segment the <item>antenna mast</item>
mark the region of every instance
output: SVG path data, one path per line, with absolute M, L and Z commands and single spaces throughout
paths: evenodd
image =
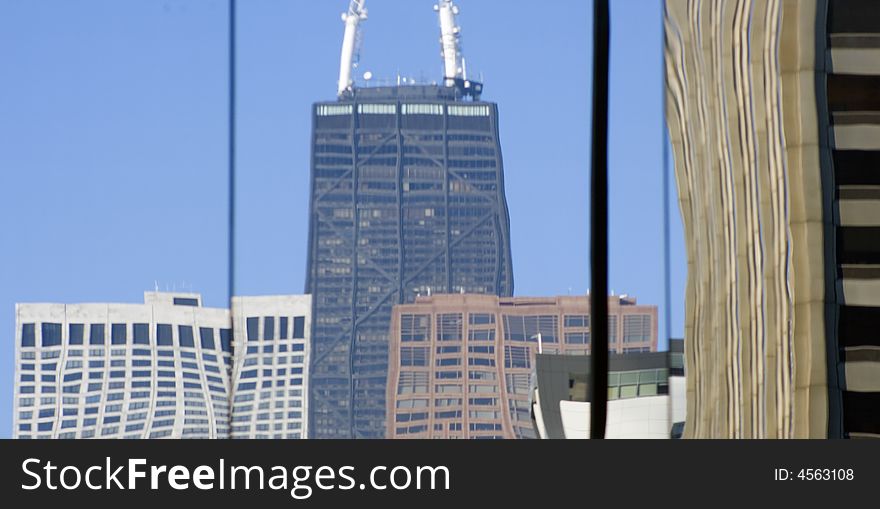
M 344 38 L 341 52 L 338 88 L 338 95 L 341 96 L 346 92 L 351 90 L 353 84 L 352 75 L 352 70 L 355 63 L 355 53 L 360 40 L 359 27 L 360 22 L 367 19 L 367 11 L 365 7 L 365 0 L 351 0 L 348 11 L 342 14 L 342 19 L 345 24 Z
M 460 12 L 458 6 L 454 4 L 454 0 L 439 0 L 438 4 L 434 6 L 434 10 L 438 13 L 441 32 L 441 54 L 444 64 L 444 86 L 449 87 L 456 87 L 465 95 L 471 95 L 477 100 L 482 90 L 482 84 L 468 80 L 465 61 L 461 48 L 461 30 L 456 21 L 456 17 Z
M 456 23 L 456 17 L 459 13 L 459 7 L 453 4 L 453 0 L 440 0 L 438 4 L 434 6 L 434 10 L 438 12 L 441 31 L 441 53 L 444 63 L 444 83 L 448 86 L 454 86 L 456 79 L 464 79 L 464 71 L 463 60 L 460 43 L 460 28 Z

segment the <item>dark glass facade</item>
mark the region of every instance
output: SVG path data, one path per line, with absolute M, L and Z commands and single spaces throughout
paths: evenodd
M 383 438 L 385 429 L 385 399 L 388 365 L 388 337 L 392 306 L 432 293 L 477 293 L 511 296 L 513 291 L 508 214 L 505 196 L 497 108 L 493 103 L 463 100 L 458 89 L 434 86 L 360 88 L 338 101 L 314 104 L 311 173 L 310 229 L 306 292 L 313 295 L 313 317 L 310 426 L 314 438 Z

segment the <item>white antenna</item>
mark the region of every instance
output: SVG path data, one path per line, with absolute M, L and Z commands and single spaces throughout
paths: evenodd
M 440 22 L 442 55 L 444 63 L 444 81 L 446 86 L 454 86 L 457 79 L 462 80 L 465 74 L 460 43 L 460 29 L 456 23 L 455 17 L 460 12 L 458 6 L 454 5 L 453 0 L 440 0 L 438 4 L 434 6 L 434 10 L 438 12 Z
M 344 38 L 341 52 L 338 88 L 338 95 L 343 95 L 346 91 L 350 90 L 353 84 L 352 75 L 352 70 L 355 63 L 355 54 L 360 39 L 359 30 L 359 23 L 367 18 L 367 11 L 365 7 L 365 0 L 351 0 L 348 11 L 342 14 L 342 19 L 345 24 Z
M 159 291 L 159 285 L 157 280 L 154 280 L 154 291 L 158 293 Z

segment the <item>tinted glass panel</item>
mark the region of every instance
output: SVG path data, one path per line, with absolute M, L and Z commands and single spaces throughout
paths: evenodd
M 201 327 L 199 330 L 200 334 L 201 346 L 204 349 L 215 349 L 214 333 L 214 329 L 210 328 Z
M 838 338 L 841 346 L 880 346 L 880 336 L 876 332 L 880 327 L 880 308 L 873 307 L 841 306 L 838 323 Z
M 304 332 L 305 318 L 301 316 L 297 316 L 299 317 L 294 317 L 293 322 L 293 333 L 292 337 L 295 339 L 300 339 L 304 338 Z
M 69 336 L 68 341 L 70 345 L 82 345 L 84 340 L 84 324 L 69 324 Z
M 837 185 L 880 185 L 880 171 L 876 171 L 880 166 L 880 151 L 858 150 L 835 150 L 833 154 L 835 178 Z
M 172 326 L 169 324 L 157 324 L 157 344 L 160 346 L 173 346 L 173 337 Z
M 42 323 L 41 328 L 42 336 L 41 343 L 43 347 L 52 346 L 56 346 L 61 344 L 61 337 L 62 325 L 59 323 Z
M 259 319 L 255 317 L 247 318 L 247 339 L 250 341 L 254 341 L 259 339 Z
M 231 342 L 232 335 L 230 329 L 220 329 L 220 335 L 221 347 L 224 352 L 232 353 L 232 340 Z
M 289 323 L 287 317 L 281 317 L 279 320 L 279 335 L 280 339 L 288 339 L 288 333 Z
M 880 76 L 864 75 L 829 74 L 827 83 L 829 108 L 832 112 L 837 111 L 875 111 L 880 110 Z
M 274 317 L 264 317 L 264 334 L 263 338 L 266 340 L 272 340 L 275 338 L 274 329 Z
M 104 324 L 91 324 L 90 327 L 89 344 L 94 345 L 102 345 L 106 344 L 105 328 Z
M 191 326 L 179 326 L 179 343 L 181 347 L 194 347 L 194 341 L 193 330 Z
M 876 0 L 831 0 L 829 7 L 829 28 L 832 33 L 873 33 L 880 32 L 880 12 Z
M 880 393 L 860 393 L 847 391 L 843 393 L 843 404 L 844 424 L 845 432 L 850 433 L 856 432 L 865 433 L 880 434 Z
M 111 344 L 125 344 L 127 341 L 127 329 L 126 324 L 112 324 L 111 329 Z
M 134 344 L 149 344 L 149 325 L 144 323 L 137 323 L 133 325 L 133 340 Z
M 838 262 L 844 264 L 875 264 L 880 263 L 880 227 L 842 227 L 838 229 L 837 241 L 838 243 Z

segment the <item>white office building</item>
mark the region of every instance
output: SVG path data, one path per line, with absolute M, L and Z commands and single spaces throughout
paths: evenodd
M 146 292 L 143 304 L 16 304 L 14 434 L 16 438 L 198 438 L 301 438 L 307 432 L 303 411 L 293 405 L 305 405 L 302 396 L 307 380 L 310 296 L 236 297 L 232 309 L 204 308 L 199 294 Z M 255 402 L 245 415 L 255 421 L 247 433 L 232 431 L 235 398 Z M 256 321 L 271 328 L 271 339 L 248 341 L 243 327 L 240 333 L 235 319 L 244 324 Z M 258 385 L 237 382 L 241 376 L 250 376 L 250 365 L 259 366 Z M 283 400 L 286 412 L 263 412 Z M 270 378 L 273 388 L 268 396 L 265 389 Z

